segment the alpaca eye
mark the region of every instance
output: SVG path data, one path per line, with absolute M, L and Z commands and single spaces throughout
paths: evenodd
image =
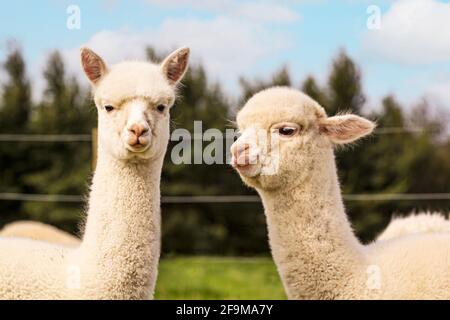
M 104 107 L 105 109 L 108 113 L 114 110 L 114 107 L 110 105 L 107 105 Z
M 278 129 L 279 134 L 283 136 L 290 136 L 294 135 L 297 131 L 297 128 L 291 127 L 282 127 Z
M 166 107 L 165 105 L 158 105 L 157 108 L 158 111 L 162 113 L 162 111 L 163 113 Z

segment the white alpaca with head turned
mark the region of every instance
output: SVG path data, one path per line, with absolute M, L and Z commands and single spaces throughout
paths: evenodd
M 98 160 L 91 188 L 84 236 L 79 246 L 73 248 L 37 241 L 13 238 L 0 238 L 0 298 L 13 299 L 139 299 L 152 298 L 156 280 L 160 249 L 160 176 L 169 138 L 170 109 L 176 99 L 176 87 L 187 69 L 189 50 L 182 47 L 171 54 L 160 64 L 145 62 L 124 62 L 109 68 L 99 56 L 89 49 L 83 48 L 81 52 L 82 67 L 93 86 L 95 104 L 98 110 Z
M 450 299 L 450 233 L 416 234 L 378 242 L 365 246 L 358 241 L 351 228 L 345 212 L 338 180 L 333 149 L 334 145 L 350 143 L 372 132 L 375 126 L 371 121 L 351 114 L 328 117 L 322 107 L 308 96 L 296 90 L 284 87 L 275 87 L 256 93 L 237 114 L 237 125 L 242 134 L 232 147 L 232 163 L 245 183 L 257 190 L 263 201 L 268 227 L 270 244 L 273 256 L 289 298 L 296 299 Z M 277 170 L 266 174 L 266 167 L 272 158 L 278 159 Z M 276 147 L 272 147 L 275 139 Z

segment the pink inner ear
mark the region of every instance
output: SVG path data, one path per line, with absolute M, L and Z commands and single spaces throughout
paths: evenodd
M 357 135 L 360 130 L 358 124 L 354 121 L 350 120 L 346 120 L 348 121 L 342 122 L 330 123 L 330 124 L 323 126 L 321 126 L 321 131 L 326 134 L 334 137 L 339 139 L 340 140 L 348 140 L 352 138 L 353 136 Z
M 187 66 L 188 60 L 188 53 L 186 52 L 179 55 L 178 55 L 168 63 L 167 69 L 166 73 L 169 80 L 174 83 L 178 81 L 179 81 L 185 70 Z
M 335 142 L 340 143 L 344 143 L 353 141 L 361 137 L 370 133 L 374 129 L 374 124 L 370 121 L 360 117 L 353 115 L 346 115 L 342 116 L 338 116 L 329 118 L 323 121 L 319 126 L 320 132 L 326 135 Z
M 103 63 L 101 62 L 100 58 L 91 52 L 85 51 L 83 51 L 81 56 L 82 64 L 84 70 L 86 75 L 89 79 L 91 81 L 94 83 L 98 81 L 101 78 L 104 71 Z

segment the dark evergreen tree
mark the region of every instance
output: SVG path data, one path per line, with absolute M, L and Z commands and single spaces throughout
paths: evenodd
M 2 86 L 0 106 L 0 134 L 22 134 L 28 132 L 28 124 L 32 106 L 30 82 L 26 74 L 26 66 L 21 51 L 18 47 L 12 46 L 3 66 L 7 76 L 5 84 Z M 27 191 L 23 177 L 30 169 L 29 165 L 30 161 L 27 145 L 23 143 L 11 141 L 0 141 L 0 193 L 23 193 Z M 23 218 L 25 213 L 21 202 L 13 201 L 0 201 L 0 225 L 4 222 Z
M 329 103 L 326 108 L 329 115 L 333 115 L 339 112 L 352 111 L 350 112 L 360 113 L 365 101 L 365 96 L 362 91 L 362 87 L 361 80 L 362 76 L 359 68 L 343 49 L 342 49 L 334 60 L 333 60 L 331 72 L 328 79 Z
M 67 76 L 61 55 L 56 51 L 49 56 L 46 67 L 43 74 L 47 84 L 43 96 L 42 101 L 37 107 L 31 127 L 33 132 L 41 134 L 90 134 L 95 122 L 95 110 L 86 90 L 81 89 L 75 78 Z M 78 195 L 86 193 L 87 180 L 91 171 L 91 146 L 89 141 L 64 141 L 60 142 L 41 142 L 30 145 L 30 151 L 33 156 L 33 172 L 25 176 L 26 181 L 33 193 L 62 195 Z M 82 214 L 82 204 L 76 203 L 43 202 L 39 203 L 27 202 L 25 206 L 26 212 L 31 219 L 43 221 L 58 225 L 70 231 L 75 231 L 79 220 Z
M 329 102 L 328 99 L 327 94 L 323 88 L 320 88 L 315 79 L 312 75 L 309 75 L 304 81 L 301 87 L 301 90 L 315 100 L 323 107 L 327 109 L 328 109 Z

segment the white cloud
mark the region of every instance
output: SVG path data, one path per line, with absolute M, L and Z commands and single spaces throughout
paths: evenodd
M 425 97 L 429 98 L 430 99 L 438 105 L 443 106 L 444 106 L 448 109 L 450 105 L 450 79 L 445 80 L 437 82 L 430 85 L 425 91 Z
M 299 17 L 297 13 L 285 7 L 278 5 L 266 3 L 253 3 L 245 2 L 236 8 L 236 15 L 241 16 L 246 19 L 259 20 L 263 21 L 284 22 L 289 22 L 296 21 Z
M 286 35 L 277 32 L 273 32 L 262 24 L 224 16 L 219 16 L 213 19 L 204 20 L 196 19 L 168 19 L 156 28 L 137 32 L 129 29 L 124 29 L 113 31 L 102 31 L 95 34 L 83 45 L 91 48 L 104 58 L 109 63 L 115 63 L 128 59 L 145 59 L 145 47 L 152 46 L 158 51 L 167 52 L 181 46 L 190 46 L 192 55 L 192 62 L 201 62 L 212 79 L 221 81 L 229 93 L 233 94 L 237 93 L 238 83 L 238 77 L 242 75 L 255 75 L 263 60 L 281 51 L 289 48 L 291 42 Z M 62 49 L 61 51 L 65 59 L 67 70 L 71 73 L 76 75 L 86 83 L 79 64 L 79 48 Z M 40 70 L 44 66 L 44 60 L 39 65 Z M 37 88 L 41 88 L 43 84 L 37 84 Z
M 168 18 L 155 28 L 143 30 L 135 30 L 127 28 L 116 30 L 105 30 L 95 33 L 84 45 L 91 48 L 104 58 L 107 62 L 112 64 L 127 59 L 145 59 L 145 47 L 152 46 L 159 52 L 167 52 L 181 46 L 189 46 L 191 50 L 192 62 L 201 62 L 212 79 L 221 81 L 228 93 L 238 94 L 238 78 L 243 75 L 250 76 L 258 76 L 265 59 L 275 55 L 280 51 L 289 49 L 293 42 L 287 34 L 271 30 L 271 23 L 290 23 L 299 19 L 299 15 L 288 7 L 269 0 L 265 1 L 191 0 L 141 0 L 153 5 L 170 8 L 188 8 L 193 9 L 197 12 L 208 12 L 212 13 L 213 18 Z M 79 61 L 79 47 L 74 48 L 57 48 L 62 52 L 68 73 L 76 75 L 83 83 L 87 83 L 82 72 Z M 41 75 L 49 52 L 45 52 L 39 61 L 32 66 L 32 72 L 34 83 L 35 98 L 39 99 L 45 84 Z M 104 0 L 104 4 L 109 5 L 114 4 L 114 0 Z
M 365 49 L 371 53 L 388 59 L 394 61 L 409 64 L 421 64 L 446 61 L 450 61 L 450 30 L 449 26 L 450 16 L 450 3 L 445 3 L 434 0 L 399 0 L 394 2 L 388 11 L 382 17 L 380 30 L 368 30 L 365 35 L 364 44 Z
M 209 0 L 147 0 L 145 1 L 151 4 L 166 7 L 182 7 L 193 8 L 198 10 L 211 11 L 226 16 L 237 17 L 254 21 L 275 22 L 291 22 L 299 19 L 299 15 L 294 11 L 287 7 L 279 4 L 275 1 L 251 1 Z

